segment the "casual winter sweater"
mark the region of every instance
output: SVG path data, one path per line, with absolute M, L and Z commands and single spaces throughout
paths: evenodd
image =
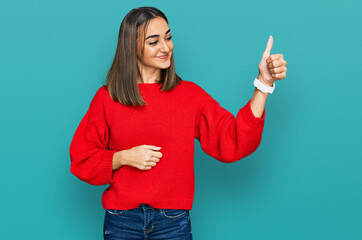
M 115 209 L 126 210 L 138 207 L 141 203 L 147 203 L 155 208 L 178 209 L 192 209 L 195 185 L 194 168 L 194 138 L 198 140 L 205 153 L 222 162 L 231 163 L 239 160 L 253 153 L 260 144 L 265 121 L 265 109 L 261 118 L 255 117 L 251 109 L 249 100 L 245 106 L 239 110 L 236 117 L 224 108 L 209 94 L 199 86 L 191 81 L 181 80 L 180 85 L 168 92 L 161 92 L 159 83 L 142 83 L 138 85 L 142 98 L 148 104 L 144 106 L 127 106 L 111 99 L 106 86 L 100 87 L 94 96 L 87 111 L 76 130 L 70 146 L 71 172 L 81 180 L 93 185 L 109 185 L 102 195 L 102 204 L 104 209 Z M 162 156 L 157 164 L 149 170 L 142 170 L 128 165 L 124 165 L 112 171 L 113 156 L 115 152 L 132 148 L 143 144 L 159 146 Z

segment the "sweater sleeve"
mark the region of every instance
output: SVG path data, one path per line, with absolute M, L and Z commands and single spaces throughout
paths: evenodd
M 195 137 L 199 140 L 202 149 L 209 155 L 222 162 L 229 163 L 237 161 L 249 155 L 255 151 L 261 142 L 265 118 L 265 109 L 261 118 L 255 117 L 250 106 L 251 98 L 244 107 L 239 110 L 236 117 L 231 113 L 222 107 L 220 105 L 217 101 L 204 91 L 203 90 L 204 97 L 206 94 L 206 99 L 201 106 L 196 119 Z
M 114 181 L 113 176 L 114 176 L 112 168 L 113 156 L 116 150 L 110 150 L 108 147 L 108 143 L 110 136 L 105 117 L 104 107 L 100 91 L 98 91 L 92 101 L 88 110 L 81 121 L 75 132 L 69 149 L 71 162 L 71 168 L 70 166 L 71 173 L 78 177 L 81 180 L 93 185 L 103 185 Z

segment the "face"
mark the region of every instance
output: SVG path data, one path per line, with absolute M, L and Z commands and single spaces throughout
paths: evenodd
M 162 17 L 157 17 L 150 20 L 147 30 L 146 35 L 144 42 L 144 55 L 142 59 L 141 52 L 140 40 L 138 46 L 138 60 L 139 64 L 143 65 L 143 68 L 158 68 L 167 69 L 170 65 L 170 61 L 173 49 L 173 45 L 171 33 L 169 27 L 167 23 Z M 138 36 L 143 37 L 143 32 Z

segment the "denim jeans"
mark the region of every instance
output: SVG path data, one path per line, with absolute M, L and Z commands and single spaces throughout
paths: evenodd
M 103 230 L 103 235 L 105 240 L 121 240 L 126 239 L 159 240 L 163 239 L 172 240 L 192 240 L 191 222 L 189 210 L 177 209 L 162 209 L 154 208 L 147 204 L 142 204 L 138 207 L 133 209 L 126 210 L 106 209 L 105 214 Z

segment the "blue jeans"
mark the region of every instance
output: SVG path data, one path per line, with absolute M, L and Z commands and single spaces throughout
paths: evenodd
M 163 239 L 172 240 L 192 240 L 191 222 L 189 210 L 177 209 L 162 209 L 154 208 L 147 204 L 142 204 L 138 207 L 133 209 L 126 210 L 106 209 L 105 214 L 103 230 L 103 235 L 105 240 L 121 240 L 126 239 L 159 240 Z

